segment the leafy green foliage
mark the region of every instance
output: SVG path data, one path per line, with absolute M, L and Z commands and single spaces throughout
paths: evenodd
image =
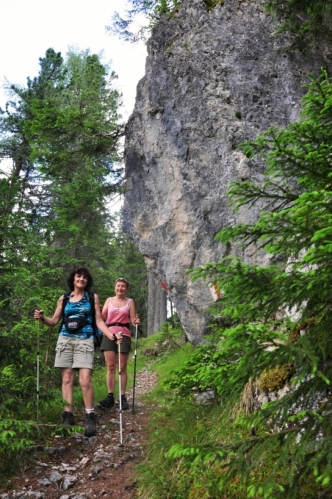
M 126 15 L 122 17 L 117 13 L 114 14 L 111 25 L 106 28 L 112 34 L 114 34 L 126 41 L 135 42 L 142 40 L 146 41 L 152 30 L 162 15 L 167 14 L 170 19 L 177 10 L 178 6 L 182 3 L 182 0 L 129 0 L 130 8 L 126 11 Z M 143 15 L 147 20 L 144 26 L 135 31 L 132 29 L 134 22 L 139 15 Z M 225 0 L 204 0 L 207 11 L 211 10 L 219 4 L 223 4 Z
M 166 387 L 175 392 L 178 397 L 184 397 L 194 399 L 199 393 L 213 389 L 215 396 L 215 400 L 218 401 L 219 377 L 223 375 L 224 369 L 228 370 L 228 364 L 223 362 L 222 358 L 220 358 L 218 348 L 214 344 L 209 344 L 196 348 L 194 353 L 190 356 L 180 368 L 171 372 L 169 377 L 165 382 Z
M 126 41 L 135 42 L 139 40 L 146 40 L 154 26 L 160 17 L 164 14 L 172 12 L 180 4 L 182 0 L 129 0 L 130 9 L 127 9 L 125 17 L 123 18 L 116 12 L 113 17 L 111 26 L 107 26 L 107 30 L 112 34 L 114 34 Z M 142 27 L 136 32 L 131 29 L 137 16 L 144 15 L 148 20 L 147 25 Z
M 31 421 L 12 419 L 5 419 L 1 418 L 0 425 L 0 476 L 5 477 L 18 462 L 22 468 L 27 465 L 33 460 L 31 449 L 31 446 L 48 432 L 42 426 L 38 426 L 35 421 Z
M 185 337 L 184 330 L 180 327 L 172 327 L 169 322 L 165 322 L 159 326 L 158 333 L 154 338 L 159 352 L 165 353 L 165 352 L 179 348 L 182 348 Z
M 322 35 L 330 39 L 332 34 L 331 30 L 332 0 L 266 0 L 266 6 L 267 10 L 276 13 L 281 23 L 277 29 L 277 33 L 288 32 L 292 35 L 293 41 L 293 47 L 297 47 L 305 51 L 309 44 Z
M 217 237 L 222 243 L 248 249 L 253 252 L 264 248 L 278 264 L 264 267 L 247 263 L 238 257 L 229 256 L 216 263 L 207 264 L 192 271 L 193 279 L 202 278 L 217 285 L 222 295 L 211 313 L 227 318 L 226 323 L 232 325 L 221 331 L 222 338 L 216 348 L 218 359 L 211 387 L 216 386 L 222 400 L 227 402 L 233 394 L 240 398 L 250 380 L 258 380 L 262 374 L 282 366 L 288 366 L 291 377 L 291 390 L 281 398 L 273 399 L 249 415 L 235 412 L 236 418 L 231 424 L 238 428 L 239 432 L 231 432 L 217 443 L 205 442 L 201 446 L 175 445 L 168 455 L 194 464 L 211 458 L 227 468 L 227 475 L 222 480 L 224 491 L 239 477 L 249 497 L 299 498 L 314 497 L 328 489 L 332 474 L 330 429 L 332 425 L 330 387 L 332 372 L 330 283 L 331 277 L 330 253 L 332 200 L 331 179 L 332 133 L 332 81 L 323 70 L 320 77 L 308 85 L 308 92 L 303 101 L 302 119 L 283 130 L 272 128 L 253 141 L 244 145 L 244 151 L 252 161 L 257 155 L 266 161 L 265 183 L 246 182 L 230 185 L 230 196 L 235 210 L 251 207 L 259 200 L 266 203 L 256 223 L 226 227 Z M 208 347 L 198 349 L 196 368 L 194 359 L 176 374 L 183 381 L 171 386 L 187 391 L 196 381 L 209 381 L 212 360 L 201 367 L 201 359 Z M 302 334 L 294 335 L 294 330 L 300 330 Z

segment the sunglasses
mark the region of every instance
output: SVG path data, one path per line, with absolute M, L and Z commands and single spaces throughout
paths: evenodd
M 123 278 L 119 278 L 114 282 L 126 282 L 124 283 L 129 284 L 127 279 Z

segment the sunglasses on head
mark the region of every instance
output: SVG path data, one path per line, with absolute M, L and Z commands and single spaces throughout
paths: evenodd
M 128 284 L 128 280 L 124 278 L 119 278 L 114 282 L 124 282 Z

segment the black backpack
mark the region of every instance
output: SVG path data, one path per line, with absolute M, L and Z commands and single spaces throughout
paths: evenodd
M 89 300 L 91 308 L 92 316 L 92 320 L 93 318 L 92 324 L 94 335 L 94 344 L 95 348 L 96 348 L 100 347 L 103 336 L 103 335 L 98 329 L 96 324 L 95 315 L 95 308 L 94 293 L 88 291 Z M 65 317 L 64 316 L 64 310 L 67 303 L 72 292 L 68 292 L 64 294 L 62 306 L 62 321 L 59 330 L 60 333 L 62 326 L 63 326 Z

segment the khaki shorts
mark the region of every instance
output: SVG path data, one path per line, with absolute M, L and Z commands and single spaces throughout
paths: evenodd
M 56 348 L 56 354 L 54 367 L 63 368 L 72 368 L 74 369 L 87 368 L 92 370 L 94 366 L 94 342 L 93 338 L 86 339 L 72 338 L 61 336 L 59 336 Z
M 111 351 L 118 352 L 118 346 L 116 342 L 111 340 L 105 336 L 103 336 L 102 342 L 100 348 L 101 351 Z M 122 338 L 122 342 L 120 345 L 120 352 L 123 353 L 129 354 L 131 349 L 131 338 L 127 336 L 123 336 Z

